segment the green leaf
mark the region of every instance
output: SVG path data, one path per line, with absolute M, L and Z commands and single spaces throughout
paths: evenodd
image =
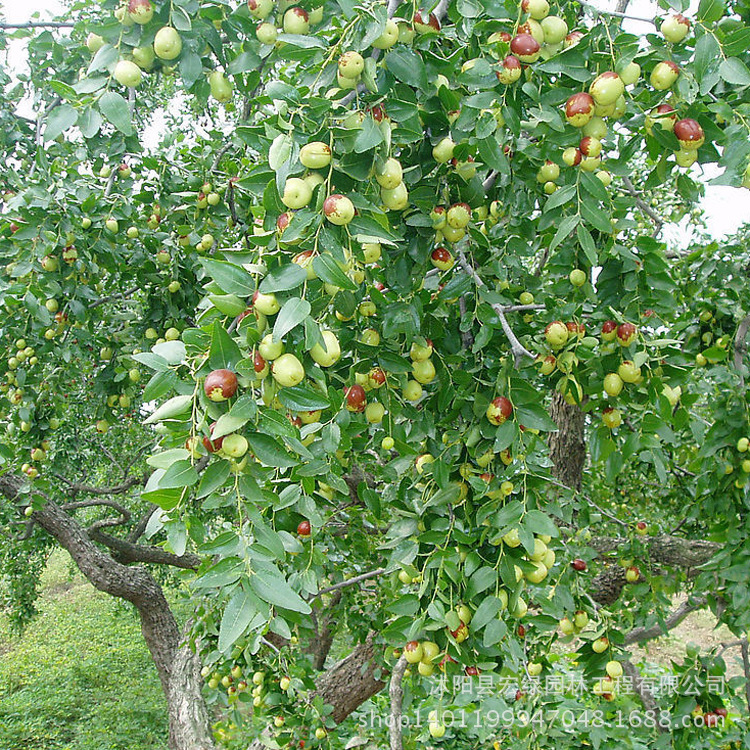
M 134 360 L 145 365 L 151 369 L 158 372 L 169 371 L 169 364 L 164 358 L 156 354 L 149 352 L 141 352 L 132 356 Z
M 533 509 L 528 511 L 524 519 L 524 526 L 531 532 L 536 535 L 546 535 L 554 537 L 559 536 L 559 529 L 551 518 L 539 510 Z
M 89 139 L 97 135 L 103 122 L 103 118 L 99 112 L 90 107 L 80 113 L 78 121 L 78 126 L 84 138 Z
M 237 364 L 242 358 L 242 354 L 238 346 L 219 321 L 215 321 L 209 356 L 209 365 L 212 369 L 231 368 Z
M 720 66 L 719 71 L 722 79 L 731 85 L 743 87 L 750 85 L 750 71 L 745 64 L 738 57 L 733 57 L 723 60 Z
M 488 623 L 485 629 L 483 643 L 484 647 L 490 647 L 501 641 L 507 634 L 508 628 L 504 621 L 495 618 Z
M 547 200 L 542 211 L 546 212 L 563 205 L 573 199 L 576 194 L 576 185 L 568 185 L 557 189 Z
M 110 44 L 105 44 L 96 52 L 89 65 L 87 75 L 100 70 L 104 70 L 114 66 L 120 56 L 119 50 Z
M 268 159 L 270 168 L 277 172 L 281 167 L 286 165 L 292 158 L 292 154 L 294 142 L 290 134 L 286 133 L 282 133 L 275 138 L 270 147 Z
M 144 402 L 160 399 L 172 390 L 176 385 L 178 381 L 177 375 L 172 369 L 160 372 L 156 372 L 145 386 L 142 398 Z
M 546 410 L 540 404 L 524 404 L 526 405 L 516 407 L 516 418 L 518 422 L 528 428 L 551 432 L 556 432 L 558 428 L 555 422 L 549 416 Z
M 277 42 L 284 43 L 302 49 L 326 49 L 326 45 L 324 41 L 314 36 L 281 33 L 277 35 Z
M 173 340 L 154 345 L 152 349 L 153 354 L 161 358 L 169 365 L 174 366 L 182 363 L 186 357 L 186 351 L 185 344 L 181 341 L 177 340 Z
M 294 411 L 313 411 L 330 407 L 330 401 L 324 394 L 301 385 L 292 387 L 282 388 L 278 394 L 279 401 L 287 408 Z
M 331 255 L 325 254 L 321 254 L 316 257 L 313 262 L 313 268 L 316 274 L 323 282 L 328 283 L 345 290 L 356 291 L 358 287 L 344 272 L 337 261 Z
M 253 596 L 240 587 L 228 602 L 222 617 L 219 632 L 217 649 L 223 653 L 227 652 L 233 645 L 246 631 L 252 620 L 258 613 L 253 603 Z
M 719 44 L 713 34 L 705 33 L 697 41 L 695 47 L 695 58 L 694 71 L 695 77 L 699 84 L 703 81 L 704 77 L 710 68 L 714 66 L 717 60 L 721 56 L 721 52 Z
M 554 236 L 549 245 L 549 250 L 552 251 L 556 248 L 568 237 L 579 221 L 579 215 L 571 215 L 562 219 Z
M 218 562 L 197 578 L 193 583 L 194 588 L 219 588 L 227 586 L 237 581 L 246 569 L 245 561 L 236 557 L 226 557 Z
M 202 76 L 203 70 L 202 62 L 200 56 L 193 51 L 183 49 L 179 62 L 179 71 L 186 88 L 190 88 Z
M 496 453 L 506 449 L 514 442 L 518 434 L 518 428 L 515 421 L 506 421 L 497 428 L 495 435 L 495 441 L 493 447 L 493 449 Z
M 589 263 L 594 267 L 598 261 L 598 255 L 595 243 L 593 237 L 588 229 L 583 224 L 579 224 L 576 229 L 577 238 Z
M 273 338 L 278 341 L 281 341 L 285 335 L 299 325 L 303 323 L 310 314 L 311 310 L 310 304 L 305 300 L 296 297 L 292 297 L 284 303 L 277 315 L 273 330 Z
M 146 463 L 154 468 L 167 469 L 174 463 L 179 460 L 184 460 L 188 458 L 189 454 L 187 450 L 183 448 L 176 448 L 160 452 L 146 459 Z
M 398 46 L 390 51 L 385 59 L 385 64 L 388 70 L 399 80 L 408 85 L 425 90 L 428 86 L 427 72 L 422 58 L 414 51 L 404 46 Z
M 253 276 L 246 270 L 228 262 L 205 258 L 198 258 L 208 276 L 216 282 L 225 293 L 248 297 L 254 293 L 256 286 Z
M 195 484 L 198 480 L 198 475 L 196 470 L 189 460 L 185 459 L 174 463 L 169 467 L 159 481 L 159 487 L 163 489 L 171 489 L 187 487 Z
M 482 601 L 472 617 L 472 622 L 471 626 L 473 631 L 481 630 L 487 623 L 496 618 L 497 614 L 502 610 L 503 606 L 502 602 L 496 596 L 486 596 Z
M 98 106 L 101 113 L 114 127 L 125 135 L 132 135 L 134 131 L 132 125 L 130 108 L 127 101 L 118 93 L 111 91 L 106 91 L 99 100 Z
M 295 459 L 282 447 L 278 441 L 269 435 L 258 433 L 250 435 L 247 439 L 251 450 L 262 464 L 278 468 L 289 468 L 297 465 L 299 462 Z
M 152 414 L 148 418 L 144 420 L 144 424 L 151 424 L 178 416 L 188 411 L 193 399 L 192 395 L 180 395 L 171 398 L 163 404 Z
M 223 486 L 230 473 L 230 464 L 226 461 L 218 461 L 209 464 L 202 474 L 197 492 L 197 498 L 200 499 L 209 495 Z
M 212 304 L 222 313 L 234 317 L 240 314 L 246 310 L 247 306 L 246 302 L 235 294 L 229 294 L 221 295 L 213 294 L 208 296 Z
M 721 19 L 725 13 L 725 3 L 721 0 L 700 0 L 700 1 L 697 13 L 697 18 L 705 22 L 715 22 Z
M 307 278 L 307 271 L 295 263 L 290 263 L 274 270 L 267 275 L 262 281 L 259 288 L 262 293 L 271 293 L 291 290 L 303 284 Z
M 261 600 L 273 605 L 308 615 L 311 611 L 310 606 L 291 588 L 277 568 L 270 567 L 258 567 L 250 579 L 251 586 Z
M 53 109 L 47 120 L 47 124 L 45 129 L 44 138 L 47 142 L 53 140 L 77 123 L 78 119 L 78 113 L 75 108 L 68 104 L 64 104 Z

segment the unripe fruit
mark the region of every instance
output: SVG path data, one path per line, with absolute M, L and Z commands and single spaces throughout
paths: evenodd
M 399 32 L 398 24 L 392 19 L 387 19 L 383 33 L 371 43 L 372 47 L 379 49 L 388 49 L 398 42 Z
M 231 84 L 222 71 L 212 71 L 209 75 L 209 83 L 211 95 L 217 102 L 224 103 L 231 100 L 232 96 L 232 88 Z M 210 203 L 210 199 L 207 201 Z
M 690 30 L 690 21 L 682 13 L 667 17 L 662 23 L 660 29 L 662 34 L 666 40 L 672 43 L 678 43 L 684 40 Z
M 264 20 L 270 15 L 273 10 L 274 5 L 272 0 L 248 0 L 247 4 L 250 15 L 254 18 L 260 20 Z
M 142 74 L 141 70 L 136 63 L 128 60 L 120 60 L 116 65 L 114 69 L 113 76 L 117 82 L 124 86 L 131 88 L 138 87 L 142 79 Z
M 309 169 L 321 169 L 326 167 L 330 164 L 332 157 L 332 153 L 330 147 L 324 143 L 319 141 L 315 141 L 309 143 L 302 147 L 299 154 L 299 158 L 302 165 Z
M 292 34 L 306 35 L 309 30 L 309 14 L 303 9 L 298 7 L 294 7 L 288 9 L 285 13 L 283 19 L 283 28 L 285 33 Z
M 408 401 L 415 402 L 421 398 L 423 394 L 423 389 L 420 383 L 414 380 L 409 380 L 402 391 L 403 398 Z
M 267 22 L 262 22 L 256 28 L 256 37 L 261 44 L 270 45 L 276 44 L 277 36 L 277 30 L 274 24 Z
M 360 53 L 355 51 L 350 51 L 345 53 L 339 58 L 338 65 L 338 72 L 341 76 L 352 79 L 358 78 L 364 70 L 364 59 Z
M 618 74 L 612 71 L 606 71 L 595 78 L 595 80 L 590 84 L 589 92 L 598 106 L 608 106 L 614 104 L 617 100 L 624 92 L 625 86 Z
M 376 424 L 382 422 L 385 412 L 385 407 L 380 403 L 375 401 L 368 404 L 365 410 L 365 416 L 368 422 Z
M 174 28 L 168 26 L 162 28 L 156 33 L 153 44 L 155 53 L 159 58 L 166 60 L 171 60 L 175 59 L 180 55 L 182 48 L 182 41 L 180 35 Z
M 652 86 L 658 90 L 667 90 L 675 83 L 680 73 L 680 69 L 678 65 L 671 61 L 662 61 L 657 64 L 651 73 L 650 80 Z
M 301 383 L 305 376 L 305 371 L 303 365 L 295 355 L 290 353 L 285 353 L 274 360 L 271 369 L 272 375 L 276 382 L 283 387 L 292 387 Z
M 441 25 L 434 13 L 427 14 L 422 11 L 417 11 L 414 15 L 413 22 L 414 30 L 419 34 L 438 33 L 441 29 Z
M 100 36 L 94 33 L 89 33 L 86 40 L 86 45 L 89 51 L 93 54 L 99 51 L 100 48 L 104 46 L 105 40 Z
M 323 207 L 323 211 L 327 219 L 333 224 L 339 226 L 343 226 L 349 224 L 354 217 L 355 211 L 353 203 L 348 197 L 339 194 L 335 194 L 327 197 L 324 202 Z
M 323 367 L 330 367 L 340 358 L 341 352 L 338 339 L 332 331 L 328 330 L 323 330 L 322 335 L 324 346 L 317 342 L 311 349 L 310 354 L 313 360 L 319 365 Z
M 580 269 L 573 269 L 569 275 L 569 280 L 573 286 L 580 287 L 584 285 L 587 279 L 586 272 Z
M 405 184 L 402 182 L 393 189 L 381 188 L 380 195 L 384 206 L 390 210 L 402 210 L 408 206 L 408 191 Z
M 545 43 L 548 45 L 555 45 L 564 41 L 568 33 L 568 26 L 564 19 L 555 15 L 549 15 L 540 21 L 541 28 L 544 34 Z
M 225 454 L 233 458 L 239 458 L 245 455 L 248 450 L 248 441 L 244 436 L 234 433 L 224 436 L 222 444 L 222 449 Z
M 389 158 L 377 172 L 375 176 L 378 183 L 382 188 L 389 189 L 394 189 L 402 182 L 403 172 L 400 162 L 394 158 Z
M 636 366 L 632 361 L 628 360 L 622 362 L 618 369 L 618 375 L 625 383 L 636 383 L 640 380 L 641 374 L 641 368 Z
M 285 183 L 284 191 L 281 199 L 285 206 L 291 209 L 300 209 L 307 205 L 310 201 L 312 197 L 312 190 L 305 180 L 298 178 L 288 178 Z

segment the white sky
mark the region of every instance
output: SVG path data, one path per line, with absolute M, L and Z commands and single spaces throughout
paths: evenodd
M 701 205 L 705 213 L 707 223 L 710 234 L 716 239 L 732 233 L 750 216 L 750 191 L 740 188 L 708 185 Z M 34 13 L 38 13 L 42 19 L 49 20 L 62 10 L 63 6 L 61 0 L 0 0 L 0 15 L 8 23 L 22 23 L 31 19 Z M 689 242 L 691 231 L 686 221 L 678 225 L 665 226 L 665 238 L 670 244 L 683 245 Z M 650 18 L 654 15 L 656 4 L 649 0 L 631 0 L 627 13 L 637 17 Z M 634 33 L 643 33 L 654 29 L 652 24 L 626 20 L 623 27 Z M 11 68 L 22 65 L 24 56 L 23 45 L 13 45 L 10 55 Z M 604 8 L 613 8 L 616 0 L 594 0 L 598 6 Z M 691 0 L 691 12 L 698 5 L 697 0 Z M 713 177 L 715 172 L 706 177 Z

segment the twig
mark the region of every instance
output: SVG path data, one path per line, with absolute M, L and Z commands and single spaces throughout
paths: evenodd
M 750 650 L 747 637 L 742 639 L 741 650 L 743 665 L 743 669 L 745 677 L 745 691 L 748 708 L 750 711 Z
M 654 235 L 655 237 L 659 234 L 663 225 L 663 221 L 661 217 L 642 199 L 641 194 L 635 187 L 629 177 L 625 176 L 622 179 L 622 183 L 630 195 L 635 198 L 636 205 L 655 223 Z
M 209 173 L 213 173 L 218 167 L 220 161 L 225 154 L 231 149 L 233 145 L 231 141 L 224 146 L 220 149 L 215 158 L 209 170 Z
M 80 483 L 76 483 L 69 480 L 63 476 L 55 473 L 53 476 L 66 484 L 71 492 L 100 496 L 106 496 L 122 494 L 126 493 L 130 488 L 137 484 L 141 483 L 144 479 L 137 477 L 132 477 L 118 485 L 110 487 L 97 487 Z M 65 510 L 75 507 L 86 507 L 87 504 L 109 504 L 105 501 L 98 502 L 92 501 L 92 503 L 84 503 L 82 504 L 74 503 L 61 506 Z
M 407 663 L 404 655 L 402 654 L 397 661 L 392 673 L 389 688 L 390 702 L 389 743 L 390 750 L 403 750 L 402 733 L 402 727 L 401 723 L 402 717 L 403 693 L 402 680 L 407 667 Z
M 113 294 L 99 299 L 89 304 L 89 308 L 94 308 L 110 301 L 121 299 L 125 299 L 129 297 L 139 290 L 141 286 L 136 286 L 122 293 Z
M 595 15 L 603 16 L 607 16 L 646 23 L 653 25 L 654 23 L 654 19 L 631 15 L 624 12 L 618 9 L 611 11 L 607 10 L 603 10 L 594 6 L 589 3 L 581 1 L 580 4 L 589 10 Z M 627 6 L 627 1 L 624 6 Z
M 115 180 L 117 176 L 117 169 L 112 169 L 110 173 L 104 193 L 104 199 L 108 198 L 113 188 Z
M 498 170 L 492 170 L 488 175 L 484 181 L 482 185 L 483 189 L 486 193 L 495 183 L 499 174 Z
M 365 580 L 380 576 L 386 572 L 386 568 L 379 568 L 338 583 L 319 591 L 317 595 L 319 597 L 328 593 L 355 585 Z
M 535 277 L 539 277 L 549 257 L 550 253 L 550 247 L 551 247 L 548 243 L 544 250 L 536 269 L 534 270 L 533 274 Z
M 687 616 L 693 612 L 703 608 L 707 602 L 707 598 L 704 596 L 696 599 L 693 602 L 687 601 L 672 611 L 663 623 L 658 623 L 649 627 L 641 627 L 635 628 L 625 635 L 625 645 L 647 641 L 665 634 L 681 623 Z
M 745 384 L 745 369 L 743 365 L 743 360 L 747 352 L 747 345 L 746 340 L 750 323 L 750 313 L 740 323 L 738 327 L 734 342 L 734 356 L 733 363 L 739 374 L 741 386 L 744 390 Z
M 516 368 L 518 368 L 523 358 L 527 357 L 531 359 L 536 359 L 536 355 L 525 348 L 520 342 L 511 328 L 505 316 L 505 310 L 502 305 L 496 303 L 490 305 L 498 317 L 504 332 L 509 341 Z M 458 259 L 461 266 L 467 274 L 471 276 L 478 288 L 486 288 L 485 284 L 474 268 L 469 264 L 462 250 L 458 249 L 457 254 Z

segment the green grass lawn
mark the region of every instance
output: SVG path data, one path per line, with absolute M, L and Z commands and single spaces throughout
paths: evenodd
M 0 615 L 0 749 L 5 750 L 166 750 L 167 725 L 165 704 L 156 672 L 142 637 L 138 620 L 132 609 L 95 590 L 78 575 L 70 576 L 68 556 L 58 552 L 51 559 L 43 580 L 43 594 L 39 602 L 40 614 L 20 638 L 11 634 L 6 620 Z

